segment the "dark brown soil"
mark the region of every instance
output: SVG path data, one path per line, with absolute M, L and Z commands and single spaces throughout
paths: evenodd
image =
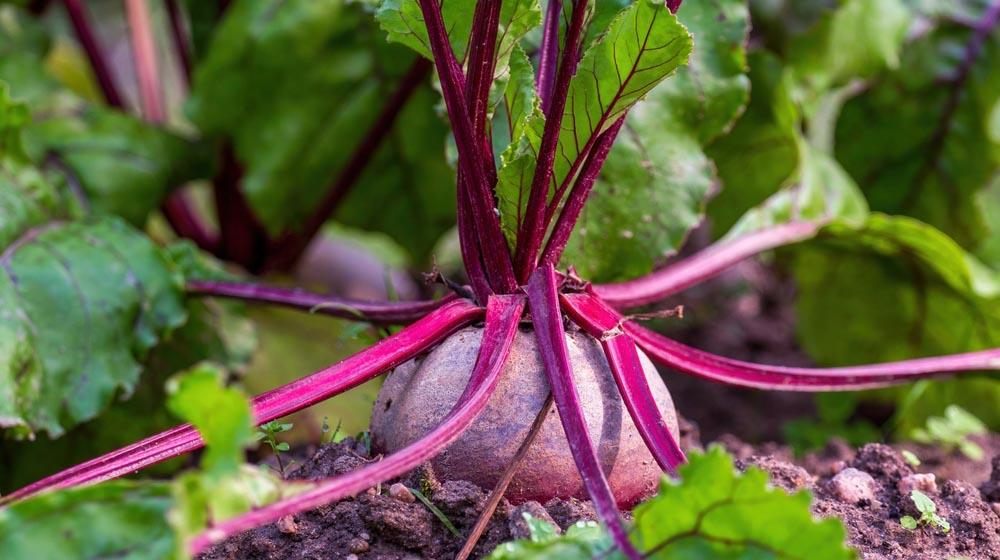
M 946 454 L 939 449 L 921 446 L 894 446 L 872 443 L 855 450 L 840 442 L 831 442 L 826 449 L 793 462 L 789 448 L 773 444 L 756 447 L 744 443 L 732 436 L 724 436 L 721 441 L 736 458 L 740 468 L 755 464 L 770 473 L 773 485 L 789 490 L 808 489 L 814 493 L 813 512 L 820 516 L 834 516 L 842 519 L 849 533 L 849 543 L 866 560 L 898 559 L 915 560 L 961 558 L 1000 560 L 1000 434 L 975 437 L 991 460 L 974 461 L 958 453 Z M 905 515 L 919 517 L 908 492 L 915 487 L 934 499 L 939 514 L 950 522 L 952 531 L 945 533 L 929 526 L 908 531 L 900 525 L 899 518 Z M 903 448 L 911 450 L 922 460 L 918 467 L 909 465 L 898 451 Z
M 398 480 L 375 487 L 353 499 L 348 499 L 256 529 L 222 543 L 201 556 L 202 560 L 374 559 L 383 560 L 452 559 L 464 543 L 464 538 L 455 537 L 408 489 L 415 488 L 426 494 L 462 535 L 468 534 L 482 511 L 488 494 L 473 484 L 463 481 L 439 481 L 428 467 L 423 467 Z M 590 503 L 571 499 L 551 501 L 543 506 L 537 502 L 527 502 L 516 507 L 503 500 L 473 554 L 473 558 L 479 558 L 489 554 L 500 542 L 528 536 L 522 512 L 547 521 L 563 529 L 580 520 L 593 520 L 597 517 Z M 363 446 L 348 438 L 340 443 L 324 446 L 291 473 L 288 478 L 309 480 L 329 477 L 356 469 L 370 461 Z
M 849 543 L 866 560 L 900 559 L 917 560 L 960 557 L 989 560 L 1000 559 L 1000 435 L 994 434 L 976 439 L 992 460 L 973 461 L 959 454 L 945 454 L 934 448 L 908 446 L 924 461 L 918 468 L 909 465 L 895 447 L 873 443 L 855 450 L 835 440 L 823 450 L 794 461 L 788 448 L 778 444 L 750 445 L 731 435 L 718 440 L 736 457 L 738 467 L 758 466 L 770 474 L 774 485 L 792 492 L 804 488 L 814 492 L 813 512 L 819 516 L 841 517 L 849 532 Z M 389 560 L 453 558 L 465 540 L 451 534 L 432 512 L 403 487 L 421 489 L 463 535 L 467 535 L 482 510 L 488 492 L 466 481 L 439 481 L 426 466 L 398 480 L 374 488 L 358 496 L 245 533 L 222 544 L 202 556 L 202 560 L 367 559 Z M 576 500 L 553 500 L 543 505 L 533 501 L 515 507 L 503 500 L 472 557 L 481 558 L 503 541 L 527 536 L 522 515 L 524 511 L 564 529 L 578 520 L 596 519 L 590 503 Z M 369 461 L 362 446 L 351 439 L 321 448 L 289 475 L 294 479 L 320 479 L 357 469 Z M 902 515 L 918 515 L 908 495 L 913 486 L 934 499 L 939 513 L 952 524 L 947 534 L 928 526 L 908 531 L 898 523 Z M 687 447 L 698 446 L 695 428 L 689 422 L 683 428 Z M 958 472 L 964 479 L 948 478 Z

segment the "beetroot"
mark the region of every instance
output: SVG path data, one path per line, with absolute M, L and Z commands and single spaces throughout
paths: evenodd
M 548 394 L 548 385 L 533 333 L 522 330 L 517 333 L 499 383 L 485 410 L 466 432 L 432 461 L 436 474 L 443 479 L 469 480 L 484 488 L 493 487 L 524 438 Z M 483 329 L 471 327 L 454 334 L 427 355 L 405 363 L 390 373 L 376 401 L 371 424 L 373 451 L 389 454 L 411 443 L 438 425 L 458 400 L 468 382 L 477 354 Z M 582 332 L 568 332 L 566 338 L 582 407 L 604 471 L 620 507 L 628 507 L 654 492 L 662 472 L 650 453 L 619 396 L 608 362 L 597 340 Z M 543 502 L 553 497 L 588 498 L 557 413 L 553 408 L 504 496 L 514 504 L 532 500 Z M 678 428 L 672 400 L 656 369 L 644 354 L 641 359 L 646 378 L 672 435 L 678 438 Z

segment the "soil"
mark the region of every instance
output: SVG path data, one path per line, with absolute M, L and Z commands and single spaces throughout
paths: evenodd
M 453 535 L 409 489 L 417 489 L 429 498 L 463 536 L 468 534 L 482 511 L 489 493 L 467 481 L 439 481 L 429 466 L 424 466 L 399 479 L 374 487 L 354 498 L 345 500 L 250 531 L 222 543 L 201 556 L 202 560 L 374 559 L 383 560 L 452 559 L 464 543 L 464 539 Z M 596 520 L 596 515 L 589 502 L 557 499 L 543 505 L 533 501 L 514 506 L 503 499 L 472 555 L 473 559 L 485 557 L 501 542 L 528 536 L 522 513 L 527 512 L 562 529 L 580 520 Z M 350 437 L 340 442 L 321 447 L 289 474 L 290 479 L 313 480 L 350 472 L 377 458 L 369 457 L 364 445 Z
M 864 560 L 964 558 L 990 560 L 1000 559 L 1000 434 L 976 437 L 990 459 L 974 461 L 956 453 L 947 454 L 938 449 L 920 446 L 905 446 L 923 460 L 919 468 L 909 465 L 896 447 L 875 443 L 855 449 L 835 440 L 823 450 L 794 460 L 790 448 L 774 443 L 756 446 L 726 434 L 717 441 L 733 454 L 740 470 L 754 465 L 768 472 L 774 485 L 791 492 L 806 488 L 814 493 L 813 510 L 816 515 L 842 518 L 849 533 L 848 543 Z M 202 556 L 202 560 L 285 560 L 290 559 L 405 560 L 453 558 L 465 541 L 450 532 L 409 489 L 420 489 L 463 535 L 468 534 L 481 513 L 488 491 L 466 481 L 442 481 L 426 466 L 357 496 L 250 531 L 220 544 Z M 472 556 L 481 559 L 501 542 L 527 536 L 521 513 L 527 512 L 562 529 L 580 520 L 597 519 L 589 501 L 555 499 L 543 504 L 532 501 L 514 507 L 503 499 Z M 291 472 L 288 478 L 312 480 L 349 472 L 373 460 L 361 444 L 350 439 L 321 447 Z M 935 501 L 939 513 L 952 524 L 947 534 L 928 526 L 908 531 L 898 523 L 901 515 L 919 516 L 908 496 L 911 488 L 920 489 Z M 685 447 L 701 447 L 693 424 L 684 423 Z

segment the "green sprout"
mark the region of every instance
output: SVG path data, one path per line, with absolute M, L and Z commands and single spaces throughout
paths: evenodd
M 906 462 L 913 467 L 918 467 L 921 463 L 919 458 L 916 454 L 911 451 L 907 450 L 902 450 L 901 454 Z
M 462 535 L 448 517 L 426 496 L 419 490 L 415 488 L 410 488 L 411 493 L 430 511 L 431 511 L 446 528 L 450 532 L 455 536 L 462 539 Z
M 277 461 L 279 473 L 285 479 L 285 466 L 281 454 L 288 451 L 291 448 L 287 442 L 278 442 L 276 435 L 290 430 L 294 427 L 292 423 L 281 423 L 277 421 L 270 421 L 258 427 L 257 431 L 254 435 L 254 441 L 262 441 L 271 447 Z
M 328 422 L 328 418 L 324 415 L 321 428 L 322 432 L 321 441 L 322 444 L 330 444 L 339 442 L 343 437 L 341 434 L 342 420 L 338 420 L 337 425 L 331 430 L 330 426 Z
M 909 530 L 914 530 L 922 525 L 934 527 L 947 534 L 950 530 L 950 524 L 947 520 L 936 513 L 936 505 L 927 495 L 917 490 L 912 490 L 910 496 L 921 516 L 917 519 L 908 515 L 900 518 L 900 522 L 903 527 Z
M 982 448 L 974 442 L 967 438 L 972 435 L 985 433 L 987 429 L 983 422 L 964 409 L 956 405 L 950 405 L 946 409 L 943 417 L 930 417 L 927 421 L 925 428 L 917 428 L 912 431 L 911 436 L 916 442 L 938 446 L 948 452 L 959 450 L 968 458 L 974 460 L 981 460 L 984 455 Z

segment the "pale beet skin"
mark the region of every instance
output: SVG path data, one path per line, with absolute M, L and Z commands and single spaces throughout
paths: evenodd
M 517 334 L 499 384 L 483 413 L 459 439 L 431 461 L 438 476 L 444 479 L 467 480 L 491 489 L 526 435 L 547 395 L 548 386 L 533 332 L 522 330 Z M 454 334 L 427 355 L 401 365 L 389 374 L 374 407 L 371 430 L 374 451 L 391 454 L 434 428 L 449 411 L 466 386 L 477 355 L 482 329 L 469 327 Z M 599 342 L 583 332 L 568 332 L 567 345 L 581 404 L 603 467 L 620 507 L 628 507 L 654 492 L 662 474 L 631 419 L 621 399 Z M 554 406 L 505 495 L 514 504 L 533 499 L 542 502 L 554 497 L 587 497 Z M 647 380 L 672 435 L 679 437 L 673 402 L 655 367 L 640 353 Z

